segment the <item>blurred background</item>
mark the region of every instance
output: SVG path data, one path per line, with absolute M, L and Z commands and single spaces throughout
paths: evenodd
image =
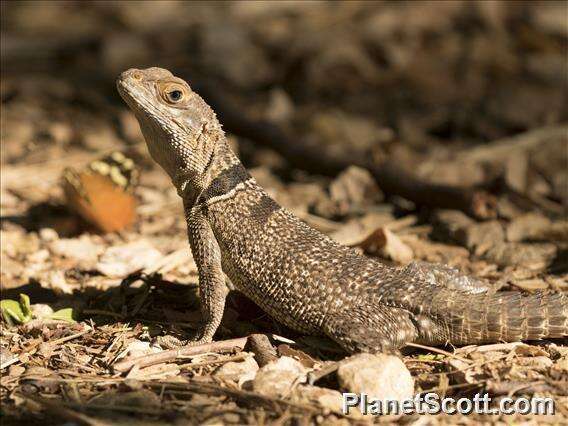
M 79 170 L 90 162 L 118 150 L 133 158 L 142 178 L 136 192 L 140 220 L 127 216 L 122 222 L 135 225 L 135 235 L 184 235 L 179 199 L 164 175 L 149 158 L 138 124 L 117 95 L 114 80 L 121 71 L 133 67 L 161 66 L 183 78 L 215 108 L 235 150 L 254 176 L 283 204 L 324 231 L 333 232 L 339 224 L 378 210 L 394 220 L 411 214 L 418 225 L 441 226 L 444 235 L 479 256 L 491 251 L 492 245 L 470 236 L 470 227 L 482 226 L 474 232 L 495 237 L 495 245 L 544 237 L 542 227 L 565 218 L 568 201 L 567 90 L 568 5 L 561 1 L 530 2 L 466 1 L 438 2 L 148 2 L 16 1 L 1 3 L 1 153 L 2 169 L 1 202 L 3 231 L 18 241 L 44 229 L 54 229 L 59 237 L 77 237 L 85 230 L 76 213 L 96 224 L 106 220 L 107 200 L 86 215 L 81 200 L 89 185 L 67 197 L 60 183 L 66 167 Z M 19 260 L 3 251 L 5 286 L 21 284 L 29 277 Z M 519 247 L 507 245 L 488 258 L 501 265 L 518 263 Z M 565 248 L 534 252 L 539 264 L 549 265 Z M 511 222 L 516 226 L 513 237 L 504 237 Z M 563 238 L 567 232 L 564 221 L 556 231 Z
M 351 242 L 388 221 L 411 216 L 407 223 L 425 227 L 419 235 L 465 246 L 469 253 L 502 266 L 515 265 L 526 258 L 544 268 L 565 258 L 566 248 L 556 241 L 568 239 L 565 219 L 568 202 L 567 88 L 568 5 L 561 1 L 528 2 L 470 1 L 434 2 L 149 2 L 16 1 L 1 3 L 1 208 L 4 243 L 2 251 L 4 286 L 20 285 L 35 274 L 27 272 L 25 258 L 5 248 L 48 228 L 59 237 L 79 237 L 87 228 L 81 216 L 101 231 L 129 229 L 126 234 L 106 236 L 105 244 L 152 235 L 165 252 L 173 250 L 171 237 L 185 234 L 180 202 L 168 179 L 149 157 L 137 123 L 115 91 L 115 78 L 126 68 L 160 66 L 187 80 L 216 110 L 233 147 L 254 176 L 280 202 L 323 231 L 333 233 L 343 224 L 380 212 L 383 216 L 346 238 Z M 79 174 L 89 163 L 118 150 L 133 158 L 141 179 L 133 200 L 124 198 L 124 216 L 116 226 L 108 223 L 110 201 L 103 199 L 86 207 L 83 199 L 90 190 L 88 174 Z M 77 174 L 70 193 L 61 182 L 70 166 Z M 517 243 L 536 239 L 555 245 L 544 247 Z M 451 256 L 435 257 L 431 260 L 451 262 Z M 75 182 L 85 178 L 84 186 L 75 191 Z
M 2 2 L 2 137 L 2 163 L 27 164 L 87 151 L 93 152 L 133 145 L 140 137 L 114 89 L 114 81 L 119 72 L 131 67 L 161 66 L 184 78 L 211 103 L 231 104 L 245 120 L 265 120 L 320 150 L 356 161 L 369 156 L 378 162 L 387 160 L 424 178 L 449 184 L 470 185 L 485 184 L 501 172 L 462 157 L 457 167 L 454 152 L 530 130 L 565 122 L 567 115 L 567 7 L 564 1 L 525 2 L 469 1 L 435 2 L 154 2 L 48 2 Z M 532 191 L 558 202 L 564 202 L 562 183 L 566 181 L 566 145 L 555 145 L 540 148 L 538 154 L 516 160 L 532 170 L 518 189 Z M 264 150 L 266 145 L 249 145 L 242 154 L 247 165 L 285 165 Z M 242 133 L 233 123 L 225 123 L 227 132 Z M 302 164 L 304 169 L 318 169 L 317 164 Z M 507 156 L 486 159 L 503 163 Z M 256 139 L 245 131 L 245 139 Z M 297 159 L 281 159 L 296 164 Z

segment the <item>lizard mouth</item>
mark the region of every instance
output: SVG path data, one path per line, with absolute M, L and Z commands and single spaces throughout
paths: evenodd
M 134 69 L 121 73 L 116 82 L 117 89 L 121 97 L 132 110 L 136 113 L 136 111 L 142 111 L 151 117 L 158 117 L 164 114 L 151 102 L 152 94 L 148 87 L 146 87 L 139 71 Z
M 131 86 L 127 80 L 122 73 L 119 77 L 116 82 L 116 86 L 119 93 L 123 100 L 130 106 L 136 106 L 136 102 L 134 100 L 133 93 L 132 95 L 133 90 Z

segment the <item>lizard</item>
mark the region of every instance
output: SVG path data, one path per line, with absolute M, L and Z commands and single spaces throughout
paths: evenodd
M 565 294 L 541 292 L 530 295 L 515 291 L 493 291 L 490 284 L 441 265 L 426 263 L 412 263 L 406 266 L 392 266 L 336 242 L 313 228 L 274 201 L 247 171 L 230 148 L 216 114 L 188 83 L 164 68 L 153 68 L 125 70 L 117 79 L 118 92 L 136 117 L 151 156 L 168 174 L 183 202 L 190 246 L 198 271 L 202 321 L 194 338 L 185 345 L 211 342 L 222 318 L 228 289 L 227 281 L 278 321 L 301 333 L 328 336 L 349 353 L 364 352 L 396 352 L 407 344 L 458 345 L 564 337 L 568 335 L 568 298 Z

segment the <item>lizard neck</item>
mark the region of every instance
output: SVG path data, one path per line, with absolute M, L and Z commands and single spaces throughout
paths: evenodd
M 174 179 L 174 183 L 178 191 L 184 202 L 184 206 L 190 208 L 199 203 L 205 203 L 210 202 L 219 197 L 227 197 L 237 185 L 242 184 L 248 180 L 252 179 L 238 158 L 229 147 L 225 137 L 221 137 L 216 143 L 205 165 L 202 173 L 198 176 L 191 174 L 185 174 L 182 170 Z

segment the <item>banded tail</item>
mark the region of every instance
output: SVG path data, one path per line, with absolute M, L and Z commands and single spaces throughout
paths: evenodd
M 568 336 L 568 298 L 565 294 L 540 292 L 533 294 L 526 294 L 512 291 L 506 292 L 492 293 L 449 298 L 445 300 L 445 310 L 448 314 L 442 321 L 442 328 L 445 332 L 439 333 L 452 343 L 458 345 L 477 344 L 504 341 L 508 342 L 524 340 L 536 340 L 546 338 L 560 338 Z

